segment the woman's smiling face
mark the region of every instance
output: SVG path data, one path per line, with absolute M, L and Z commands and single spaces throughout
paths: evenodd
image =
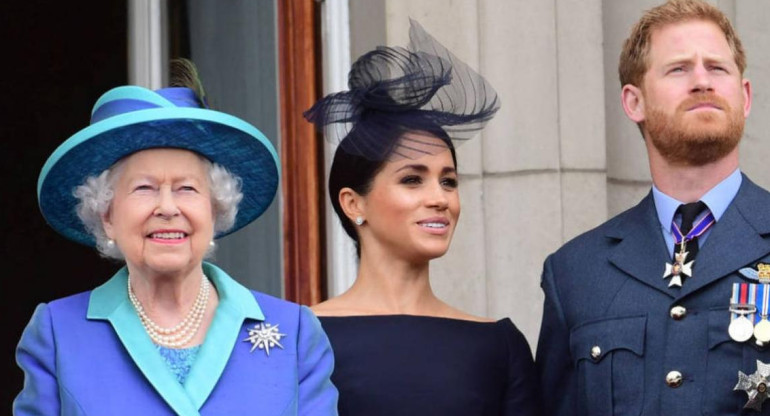
M 113 189 L 114 195 L 110 208 L 102 221 L 108 237 L 113 239 L 123 254 L 130 270 L 153 274 L 172 274 L 188 272 L 200 265 L 214 235 L 214 215 L 211 200 L 209 182 L 205 163 L 200 156 L 190 151 L 178 149 L 151 149 L 138 152 L 124 159 L 116 169 Z
M 374 178 L 369 193 L 362 197 L 362 215 L 367 221 L 358 231 L 361 238 L 362 250 L 367 251 L 367 245 L 373 245 L 391 252 L 402 258 L 420 262 L 443 256 L 448 249 L 460 212 L 460 205 L 458 191 L 458 178 L 452 154 L 441 139 L 428 135 L 420 135 L 420 140 L 445 149 L 427 154 L 417 158 L 404 158 L 386 162 Z

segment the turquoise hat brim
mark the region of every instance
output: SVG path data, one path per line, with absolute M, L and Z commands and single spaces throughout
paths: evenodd
M 72 136 L 59 146 L 46 161 L 38 179 L 37 191 L 39 206 L 44 217 L 50 226 L 69 239 L 90 246 L 95 246 L 94 238 L 84 227 L 76 213 L 77 200 L 72 191 L 89 176 L 98 175 L 119 160 L 138 151 L 154 148 L 178 148 L 193 151 L 222 166 L 241 178 L 243 196 L 234 225 L 230 230 L 217 236 L 221 237 L 242 228 L 261 215 L 268 207 L 274 198 L 279 182 L 280 163 L 274 148 L 268 139 L 254 126 L 234 116 L 208 109 L 181 107 L 165 107 L 135 111 L 111 117 L 95 123 Z

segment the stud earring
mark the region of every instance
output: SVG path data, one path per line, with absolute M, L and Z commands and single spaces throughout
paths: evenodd
M 357 216 L 355 220 L 355 223 L 360 226 L 361 225 L 365 222 L 364 218 L 361 216 Z
M 216 244 L 214 240 L 211 240 L 209 243 L 210 248 L 214 248 L 216 245 Z
M 108 239 L 107 241 L 107 245 L 109 248 L 113 248 L 115 245 L 115 241 L 112 239 Z

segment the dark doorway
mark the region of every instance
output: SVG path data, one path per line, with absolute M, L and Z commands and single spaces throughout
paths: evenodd
M 116 271 L 118 265 L 99 258 L 95 250 L 66 240 L 47 226 L 37 207 L 36 188 L 38 175 L 47 158 L 60 143 L 88 124 L 91 108 L 101 94 L 112 87 L 127 83 L 127 4 L 126 0 L 63 2 L 30 0 L 2 2 L 0 20 L 3 60 L 0 75 L 3 97 L 0 104 L 0 128 L 2 189 L 2 260 L 4 268 L 2 312 L 5 335 L 2 339 L 2 364 L 10 382 L 1 394 L 0 409 L 10 409 L 12 400 L 22 388 L 23 374 L 15 364 L 14 351 L 21 334 L 37 304 L 96 287 Z

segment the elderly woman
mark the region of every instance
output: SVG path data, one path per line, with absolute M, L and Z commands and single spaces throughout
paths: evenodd
M 413 22 L 410 30 L 410 48 L 380 47 L 362 56 L 354 64 L 349 75 L 350 90 L 327 96 L 306 113 L 306 117 L 320 127 L 335 123 L 351 123 L 335 153 L 329 177 L 329 192 L 333 206 L 348 235 L 355 241 L 361 254 L 357 278 L 349 291 L 313 307 L 330 338 L 334 350 L 336 363 L 332 381 L 340 390 L 339 411 L 341 415 L 422 415 L 527 416 L 539 414 L 538 386 L 531 351 L 525 338 L 509 319 L 494 320 L 471 315 L 443 302 L 431 291 L 429 262 L 447 253 L 460 212 L 457 165 L 454 142 L 471 138 L 496 112 L 500 105 L 493 87 Z
M 45 219 L 57 232 L 76 242 L 96 247 L 103 256 L 123 261 L 126 265 L 104 284 L 90 291 L 38 305 L 17 347 L 17 360 L 25 375 L 25 385 L 12 406 L 15 415 L 154 414 L 205 415 L 255 414 L 276 415 L 336 415 L 337 391 L 330 381 L 333 359 L 328 340 L 310 309 L 246 289 L 213 264 L 203 261 L 213 250 L 214 240 L 243 227 L 258 217 L 270 205 L 277 188 L 279 168 L 275 150 L 261 132 L 241 119 L 208 109 L 192 63 L 178 60 L 172 69 L 172 87 L 153 91 L 135 86 L 118 87 L 105 93 L 93 108 L 91 124 L 64 142 L 45 163 L 38 182 L 39 204 Z

